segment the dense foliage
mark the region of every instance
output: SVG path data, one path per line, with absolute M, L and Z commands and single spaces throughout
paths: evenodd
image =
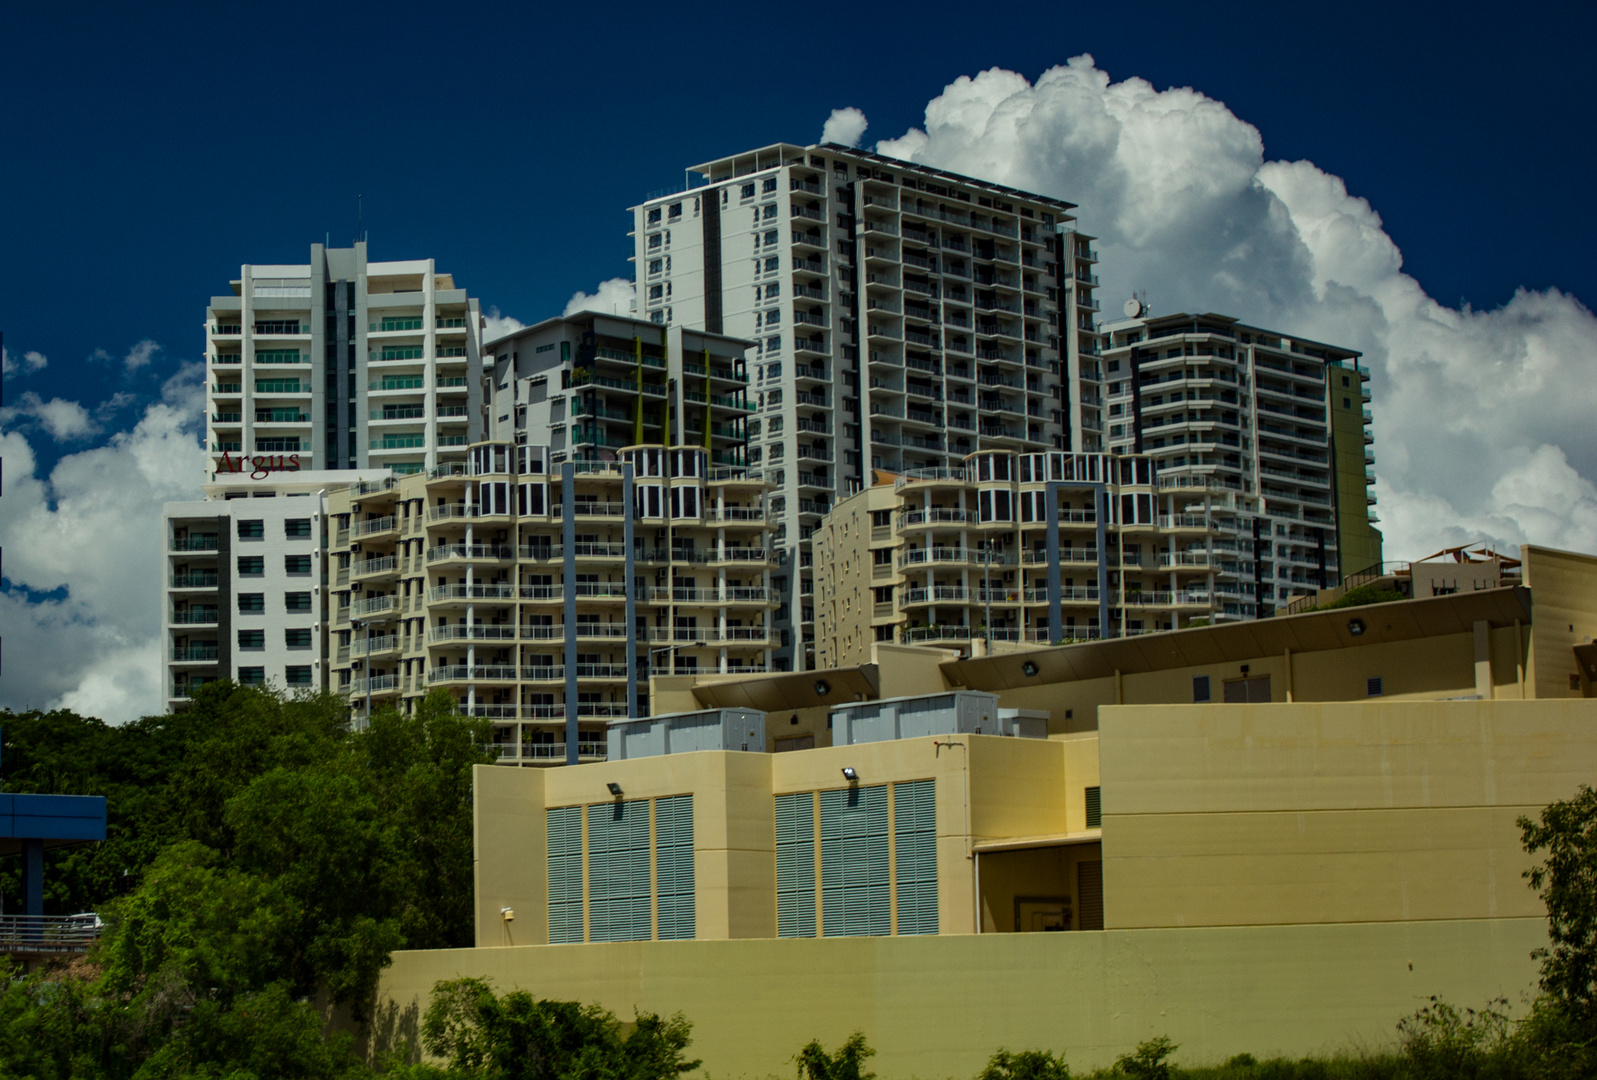
M 347 1038 L 324 1034 L 327 1004 L 362 1020 L 391 950 L 470 945 L 472 938 L 471 767 L 485 762 L 486 723 L 456 716 L 447 694 L 427 699 L 412 717 L 380 711 L 365 731 L 351 731 L 343 702 L 327 695 L 288 697 L 220 682 L 200 689 L 191 710 L 115 728 L 64 712 L 4 715 L 3 785 L 8 789 L 108 795 L 107 842 L 52 854 L 46 869 L 49 909 L 59 912 L 100 909 L 110 926 L 100 946 L 85 962 L 10 980 L 0 993 L 0 1077 L 335 1076 L 361 1067 Z M 15 877 L 2 882 L 15 905 Z

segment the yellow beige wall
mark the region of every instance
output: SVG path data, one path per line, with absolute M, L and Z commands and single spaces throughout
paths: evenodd
M 1535 624 L 1526 677 L 1538 698 L 1582 697 L 1581 672 L 1572 652 L 1573 645 L 1587 643 L 1597 635 L 1597 557 L 1526 545 L 1521 548 L 1523 583 L 1532 589 Z M 1577 680 L 1573 687 L 1570 682 L 1571 676 Z
M 1102 767 L 1105 925 L 1116 928 L 1540 917 L 1544 908 L 1520 876 L 1531 862 L 1521 850 L 1515 819 L 1575 793 L 1597 766 L 1597 702 L 1566 700 L 1219 706 L 1127 706 L 1103 710 L 1099 744 Z
M 830 747 L 789 754 L 701 752 L 607 762 L 551 770 L 476 769 L 477 943 L 480 948 L 547 943 L 546 808 L 609 803 L 608 783 L 618 783 L 626 800 L 694 795 L 696 937 L 702 941 L 775 936 L 774 795 L 848 787 L 841 769 L 855 768 L 861 785 L 932 779 L 936 784 L 939 930 L 947 935 L 976 931 L 972 844 L 984 840 L 1065 832 L 1072 813 L 1078 813 L 1082 783 L 1066 779 L 1065 765 L 1073 753 L 1085 772 L 1097 773 L 1083 745 L 992 736 L 952 736 Z M 501 909 L 510 907 L 516 918 L 507 924 Z M 1078 810 L 1066 812 L 1073 791 Z
M 522 988 L 542 997 L 598 1003 L 628 1020 L 637 1010 L 684 1014 L 694 1024 L 692 1054 L 704 1060 L 698 1075 L 725 1078 L 791 1076 L 793 1054 L 813 1037 L 831 1049 L 858 1029 L 878 1052 L 870 1067 L 882 1077 L 973 1077 L 997 1048 L 1063 1051 L 1076 1071 L 1106 1066 L 1141 1040 L 1165 1034 L 1181 1045 L 1179 1063 L 1215 1062 L 1238 1052 L 1290 1056 L 1391 1043 L 1395 1023 L 1437 993 L 1461 1005 L 1479 1005 L 1500 995 L 1517 1004 L 1536 981 L 1530 950 L 1546 942 L 1542 919 L 1504 920 L 1132 930 L 1070 933 L 704 942 L 646 942 L 396 953 L 379 991 L 379 1049 L 413 1031 L 436 981 L 463 976 L 487 977 L 500 989 Z

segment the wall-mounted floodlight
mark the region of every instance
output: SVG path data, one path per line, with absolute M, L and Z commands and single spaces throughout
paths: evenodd
M 1355 637 L 1360 636 L 1365 632 L 1366 627 L 1364 622 L 1358 618 L 1352 618 L 1347 624 L 1347 629 L 1350 635 Z
M 825 697 L 831 689 L 829 683 L 823 679 L 817 679 L 814 684 L 814 691 L 818 697 Z
M 612 796 L 619 797 L 623 794 L 622 788 L 618 783 L 612 782 L 607 782 L 607 789 Z
M 501 916 L 503 921 L 507 922 L 514 921 L 515 917 L 514 909 L 510 907 L 503 907 L 501 910 Z
M 1022 664 L 1022 670 L 1023 674 L 1029 677 L 1035 677 L 1039 670 L 1037 665 L 1031 661 L 1027 661 Z
M 845 779 L 851 782 L 858 781 L 858 775 L 857 770 L 853 767 L 842 767 L 842 773 Z

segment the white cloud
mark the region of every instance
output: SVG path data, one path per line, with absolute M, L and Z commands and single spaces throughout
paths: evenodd
M 632 317 L 635 300 L 635 288 L 631 281 L 621 278 L 613 278 L 600 283 L 593 295 L 578 290 L 566 304 L 563 314 L 569 316 L 582 311 L 590 311 Z
M 57 398 L 46 401 L 31 390 L 20 395 L 19 404 L 0 409 L 0 423 L 9 424 L 20 418 L 32 418 L 53 438 L 59 442 L 80 440 L 99 433 L 100 427 L 80 403 Z
M 868 126 L 867 117 L 860 109 L 853 107 L 834 109 L 822 127 L 821 142 L 831 142 L 857 148 Z
M 154 340 L 144 339 L 133 346 L 123 360 L 126 371 L 130 373 L 136 372 L 150 363 L 154 354 L 160 347 Z
M 1146 289 L 1156 312 L 1217 311 L 1287 332 L 1361 349 L 1371 370 L 1379 491 L 1388 558 L 1413 558 L 1464 540 L 1529 541 L 1597 551 L 1597 442 L 1589 418 L 1597 413 L 1597 390 L 1586 376 L 1597 347 L 1597 319 L 1579 300 L 1558 291 L 1519 291 L 1498 309 L 1480 311 L 1441 306 L 1402 270 L 1402 257 L 1372 206 L 1309 161 L 1268 161 L 1260 132 L 1194 88 L 1156 89 L 1140 78 L 1115 83 L 1085 55 L 1030 81 L 1000 68 L 954 81 L 926 107 L 925 127 L 877 144 L 877 151 L 1076 202 L 1082 230 L 1099 237 L 1101 300 L 1109 312 L 1134 291 Z
M 496 306 L 490 308 L 487 313 L 483 316 L 485 325 L 482 339 L 485 344 L 496 340 L 523 328 L 525 324 L 513 317 L 502 314 Z
M 7 490 L 0 502 L 0 546 L 5 550 L 5 574 L 15 588 L 0 597 L 0 613 L 6 628 L 7 675 L 0 682 L 0 703 L 17 708 L 67 706 L 117 723 L 162 710 L 159 616 L 160 514 L 162 502 L 196 497 L 206 458 L 198 436 L 203 416 L 198 364 L 191 364 L 167 381 L 160 401 L 147 407 L 136 426 L 99 446 L 60 458 L 47 477 L 37 476 L 37 459 L 25 433 L 0 420 L 0 453 L 7 465 Z M 18 587 L 51 596 L 32 601 Z
M 45 355 L 36 351 L 28 351 L 23 354 L 20 361 L 15 359 L 9 350 L 0 348 L 0 370 L 3 370 L 3 377 L 8 378 L 17 373 L 31 374 L 45 368 L 49 363 Z

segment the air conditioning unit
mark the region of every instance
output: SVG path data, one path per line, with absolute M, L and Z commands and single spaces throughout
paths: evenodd
M 356 582 L 351 585 L 351 592 L 361 592 L 363 588 L 362 583 Z
M 357 502 L 351 505 L 351 513 L 361 513 L 361 504 Z
M 356 542 L 357 543 L 352 544 L 350 549 L 352 553 L 359 553 L 362 551 L 362 547 L 360 543 Z

